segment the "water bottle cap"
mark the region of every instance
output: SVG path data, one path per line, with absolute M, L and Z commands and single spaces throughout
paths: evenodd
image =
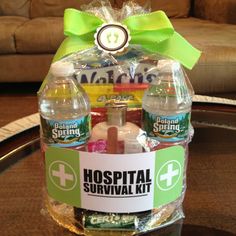
M 68 62 L 58 61 L 59 62 L 54 62 L 51 66 L 50 70 L 53 76 L 62 77 L 70 76 L 73 75 L 74 71 L 75 71 L 74 68 L 73 64 Z

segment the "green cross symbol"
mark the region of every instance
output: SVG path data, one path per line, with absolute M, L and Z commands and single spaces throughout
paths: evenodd
M 65 191 L 69 191 L 73 189 L 75 187 L 77 180 L 77 178 L 75 172 L 71 166 L 67 163 L 62 161 L 53 161 L 49 167 L 49 175 L 50 179 L 55 186 L 60 189 Z
M 174 160 L 166 162 L 162 167 L 161 167 L 157 176 L 157 184 L 160 189 L 164 191 L 166 191 L 172 189 L 177 183 L 180 177 L 181 170 L 181 166 L 179 162 L 175 160 Z

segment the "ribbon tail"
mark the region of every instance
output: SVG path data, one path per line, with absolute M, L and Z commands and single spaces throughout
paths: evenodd
M 157 44 L 154 48 L 153 45 L 144 45 L 145 48 L 151 51 L 153 51 L 157 52 L 162 55 L 178 61 L 184 66 L 188 69 L 192 69 L 199 59 L 201 55 L 201 51 L 200 51 L 194 47 L 186 40 L 179 34 L 176 32 L 174 32 L 173 36 L 166 40 Z

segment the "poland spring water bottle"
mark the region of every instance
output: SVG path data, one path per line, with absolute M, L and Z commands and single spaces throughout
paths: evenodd
M 88 96 L 73 76 L 74 72 L 74 67 L 71 63 L 59 61 L 52 64 L 50 70 L 50 77 L 42 90 L 39 94 L 39 108 L 41 123 L 42 150 L 45 151 L 45 147 L 49 145 L 51 146 L 79 148 L 85 144 L 89 138 L 91 126 L 90 111 L 90 105 Z
M 190 116 L 192 101 L 193 91 L 192 87 L 179 63 L 172 60 L 160 60 L 158 63 L 159 72 L 157 76 L 150 84 L 147 90 L 145 91 L 142 103 L 143 113 L 143 128 L 147 133 L 148 136 L 154 138 L 164 145 L 167 144 L 171 145 L 174 143 L 180 143 L 185 141 L 188 139 L 190 128 Z

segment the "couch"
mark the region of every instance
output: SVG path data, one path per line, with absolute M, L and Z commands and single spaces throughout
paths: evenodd
M 152 10 L 162 9 L 167 13 L 176 30 L 194 45 L 202 51 L 202 56 L 200 60 L 192 71 L 187 71 L 196 93 L 201 94 L 232 93 L 236 93 L 236 0 L 230 0 L 153 0 L 151 3 Z M 47 73 L 54 54 L 56 50 L 64 38 L 63 31 L 63 13 L 65 8 L 71 7 L 79 9 L 82 4 L 88 4 L 91 0 L 0 0 L 0 83 L 23 82 L 41 82 Z M 123 5 L 123 0 L 111 0 L 112 5 L 119 8 Z M 145 4 L 146 0 L 136 0 L 141 4 Z

